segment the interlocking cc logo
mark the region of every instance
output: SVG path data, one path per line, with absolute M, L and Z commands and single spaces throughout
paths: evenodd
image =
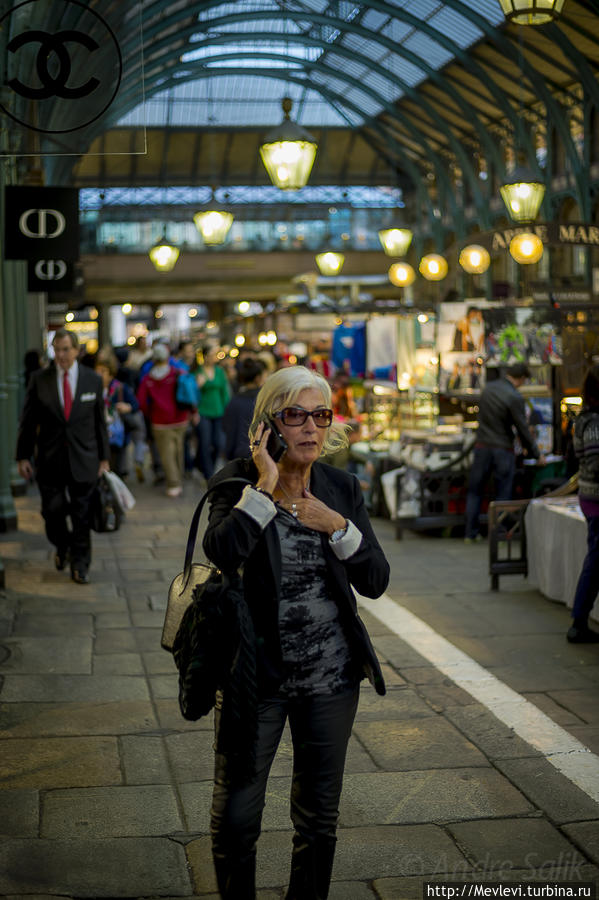
M 66 220 L 64 215 L 60 211 L 52 209 L 28 209 L 23 212 L 19 219 L 19 228 L 22 234 L 29 238 L 56 238 L 64 232 L 66 225 Z
M 116 97 L 122 78 L 122 56 L 116 36 L 107 21 L 82 0 L 61 0 L 59 25 L 76 19 L 77 28 L 57 28 L 56 32 L 43 28 L 48 21 L 56 22 L 57 4 L 52 0 L 22 0 L 0 18 L 0 32 L 13 36 L 6 45 L 4 82 L 7 89 L 0 98 L 0 110 L 28 129 L 49 134 L 64 134 L 85 128 L 102 116 Z
M 53 35 L 43 31 L 33 30 L 19 34 L 7 44 L 7 50 L 14 54 L 27 43 L 39 43 L 36 61 L 36 71 L 42 86 L 38 88 L 25 85 L 17 78 L 10 79 L 6 84 L 23 97 L 30 99 L 47 99 L 51 97 L 70 99 L 86 97 L 100 85 L 99 79 L 92 77 L 79 87 L 68 87 L 67 82 L 71 73 L 72 64 L 68 48 L 68 43 L 77 43 L 92 52 L 100 48 L 95 39 L 84 33 L 76 30 L 68 30 L 60 31 Z M 49 70 L 49 63 L 53 53 L 58 60 L 59 70 L 56 76 L 52 76 Z

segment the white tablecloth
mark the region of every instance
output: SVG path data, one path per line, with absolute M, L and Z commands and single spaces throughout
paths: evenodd
M 525 516 L 528 563 L 528 581 L 546 596 L 553 600 L 561 601 L 571 608 L 577 583 L 587 548 L 587 526 L 576 496 L 548 499 L 540 498 L 530 501 Z M 595 604 L 592 617 L 599 620 L 599 604 Z

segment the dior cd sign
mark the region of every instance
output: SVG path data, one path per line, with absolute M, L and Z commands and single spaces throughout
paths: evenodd
M 48 281 L 59 273 L 61 268 L 58 263 L 79 259 L 79 225 L 78 190 L 71 188 L 20 186 L 6 186 L 4 192 L 5 214 L 5 233 L 4 254 L 6 259 L 24 259 L 34 261 L 44 261 L 46 268 L 41 271 Z
M 28 292 L 71 292 L 74 285 L 74 262 L 59 259 L 41 259 L 28 261 Z
M 121 52 L 115 33 L 104 17 L 80 0 L 25 0 L 0 17 L 0 32 L 6 35 L 4 90 L 0 96 L 0 110 L 16 122 L 29 129 L 47 134 L 64 134 L 85 128 L 102 116 L 114 101 L 121 82 L 123 68 Z

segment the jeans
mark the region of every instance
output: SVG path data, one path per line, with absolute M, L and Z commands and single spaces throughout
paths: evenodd
M 578 581 L 573 605 L 572 616 L 576 622 L 586 626 L 589 615 L 599 592 L 599 516 L 586 516 L 588 529 L 587 536 L 587 552 Z
M 214 473 L 215 463 L 219 455 L 224 450 L 224 433 L 222 429 L 222 418 L 212 418 L 201 416 L 197 428 L 197 436 L 198 442 L 196 458 L 196 466 L 208 481 Z
M 495 481 L 495 500 L 511 500 L 515 468 L 515 460 L 514 453 L 510 450 L 501 448 L 484 446 L 475 448 L 469 480 L 466 505 L 466 538 L 474 538 L 478 534 L 480 510 L 484 489 L 489 476 L 493 473 Z
M 293 745 L 293 772 L 291 794 L 291 818 L 295 828 L 290 886 L 287 898 L 315 899 L 327 897 L 333 862 L 338 811 L 347 747 L 359 699 L 359 686 L 338 694 L 289 699 L 279 695 L 259 702 L 259 721 L 255 776 L 248 784 L 230 785 L 225 773 L 225 759 L 216 754 L 214 791 L 211 813 L 211 829 L 214 860 L 221 897 L 253 900 L 255 893 L 254 879 L 256 846 L 260 832 L 268 775 L 288 717 Z M 218 730 L 219 712 L 217 707 L 215 722 Z

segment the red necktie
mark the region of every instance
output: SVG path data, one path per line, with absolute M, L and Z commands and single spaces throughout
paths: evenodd
M 64 407 L 64 415 L 66 420 L 68 420 L 71 412 L 72 404 L 72 394 L 68 374 L 65 370 L 64 375 L 63 385 Z

